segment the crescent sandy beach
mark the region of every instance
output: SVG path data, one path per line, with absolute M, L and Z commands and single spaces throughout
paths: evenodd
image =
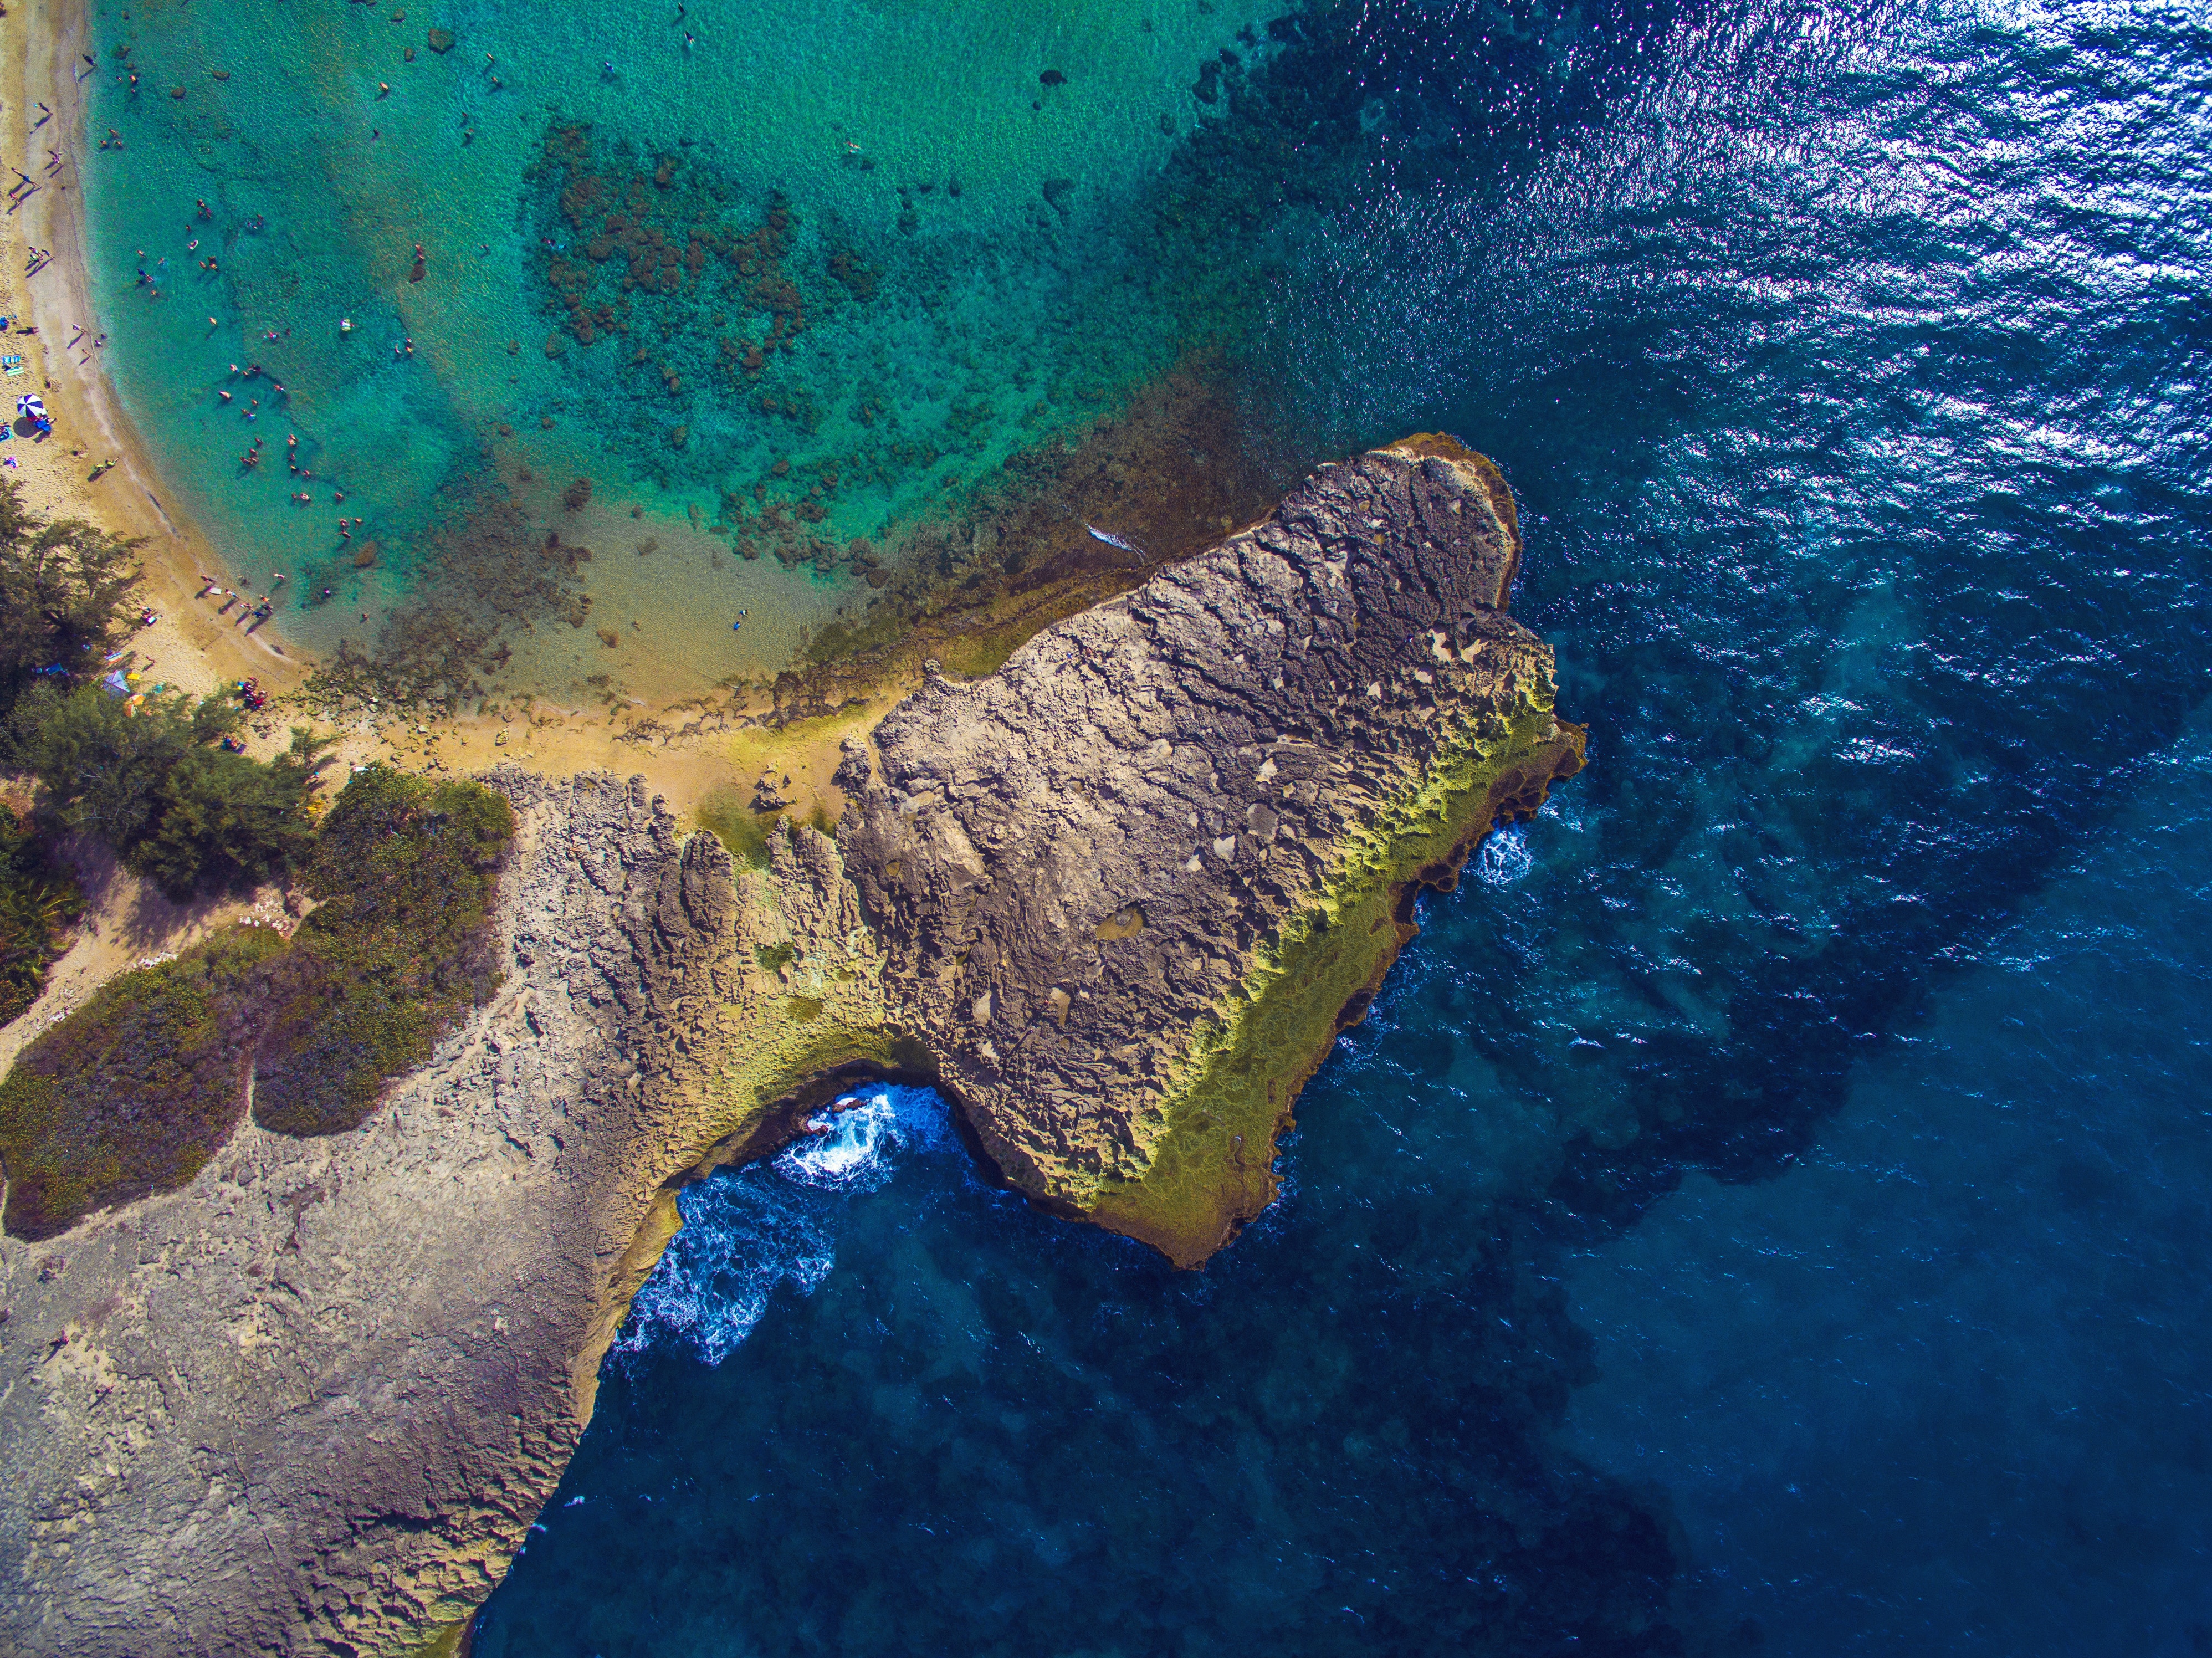
M 2212 1653 L 2212 114 L 2202 3 L 1604 0 L 0 0 L 0 1651 L 28 1658 L 1346 1658 Z

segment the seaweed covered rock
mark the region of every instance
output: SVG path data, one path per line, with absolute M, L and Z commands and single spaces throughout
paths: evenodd
M 890 995 L 931 1042 L 984 1145 L 1013 1184 L 1043 1203 L 1146 1240 L 1183 1265 L 1203 1260 L 1273 1197 L 1273 1146 L 1298 1090 L 1412 935 L 1410 886 L 1446 884 L 1495 819 L 1532 812 L 1551 782 L 1581 767 L 1582 732 L 1554 718 L 1550 649 L 1504 612 L 1521 548 L 1512 495 L 1494 465 L 1446 439 L 1424 437 L 1318 471 L 1269 519 L 1036 636 L 990 677 L 963 684 L 937 677 L 878 728 L 878 769 L 854 754 L 843 776 L 856 804 L 841 834 L 848 867 L 890 957 Z
M 1039 1201 L 1201 1260 L 1270 1198 L 1272 1150 L 1298 1088 L 1410 936 L 1413 890 L 1448 883 L 1475 841 L 1580 765 L 1582 733 L 1553 715 L 1549 651 L 1503 612 L 1520 546 L 1510 495 L 1494 467 L 1445 440 L 1426 438 L 1322 470 L 1265 522 L 1032 640 L 988 678 L 931 682 L 848 751 L 839 833 L 732 811 L 731 842 L 681 829 L 639 780 L 490 775 L 514 817 L 417 780 L 363 773 L 331 816 L 311 879 L 322 901 L 289 950 L 251 964 L 250 984 L 290 987 L 259 1042 L 256 1110 L 327 1134 L 235 1133 L 194 1179 L 34 1247 L 0 1236 L 0 1349 L 21 1376 L 0 1402 L 0 1647 L 76 1658 L 235 1651 L 384 1654 L 449 1649 L 552 1491 L 592 1406 L 600 1358 L 677 1224 L 675 1191 L 717 1164 L 763 1155 L 859 1074 L 941 1079 L 1007 1179 Z M 242 1108 L 221 1042 L 190 1097 Z M 222 1022 L 213 979 L 174 1002 L 186 1033 Z M 56 1109 L 33 1081 L 20 1110 Z M 386 1021 L 410 997 L 422 1023 Z

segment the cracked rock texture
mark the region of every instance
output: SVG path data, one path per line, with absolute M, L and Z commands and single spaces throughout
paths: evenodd
M 855 1072 L 929 1077 L 947 1089 L 1006 1178 L 1042 1204 L 1146 1239 L 1181 1262 L 1203 1260 L 1270 1198 L 1273 1146 L 1298 1089 L 1411 935 L 1410 890 L 1449 881 L 1480 835 L 1580 766 L 1581 732 L 1553 716 L 1549 650 L 1502 611 L 1520 550 L 1510 496 L 1494 467 L 1444 439 L 1418 439 L 1316 473 L 1266 522 L 1036 637 L 982 682 L 930 681 L 846 756 L 848 807 L 836 838 L 782 824 L 762 867 L 738 867 L 710 835 L 687 836 L 640 781 L 492 773 L 519 817 L 496 914 L 508 975 L 495 996 L 351 1134 L 294 1140 L 246 1125 L 186 1189 L 109 1211 L 41 1245 L 0 1241 L 0 1650 L 33 1655 L 447 1652 L 550 1496 L 590 1413 L 599 1363 L 635 1291 L 678 1224 L 673 1193 L 684 1180 L 776 1145 Z
M 935 678 L 880 723 L 875 766 L 852 754 L 842 775 L 852 799 L 840 841 L 890 961 L 887 996 L 929 1041 L 978 1134 L 1012 1183 L 1039 1199 L 1148 1240 L 1185 1265 L 1204 1259 L 1273 1197 L 1273 1137 L 1351 1001 L 1361 1008 L 1410 930 L 1396 901 L 1411 878 L 1445 882 L 1496 815 L 1532 809 L 1550 781 L 1580 767 L 1582 732 L 1553 718 L 1550 649 L 1503 612 L 1521 549 L 1511 494 L 1493 465 L 1445 439 L 1423 438 L 1318 471 L 1261 524 L 1036 636 L 990 677 L 966 684 Z M 1221 1035 L 1302 985 L 1311 1006 L 1279 1023 L 1270 1053 L 1230 1053 Z M 1393 901 L 1389 918 L 1370 914 L 1372 950 L 1351 940 L 1322 972 L 1316 932 L 1343 928 L 1364 887 Z M 1407 865 L 1375 833 L 1395 812 L 1425 850 Z M 1467 778 L 1455 801 L 1443 774 L 1456 765 Z M 1406 811 L 1428 794 L 1440 815 Z M 1249 1087 L 1226 1074 L 1243 1059 Z
M 651 1035 L 696 1011 L 735 908 L 728 857 L 710 837 L 680 845 L 673 819 L 633 786 L 601 775 L 554 785 L 511 771 L 491 780 L 516 801 L 520 829 L 500 907 L 510 972 L 496 999 L 354 1133 L 295 1140 L 246 1126 L 191 1187 L 106 1213 L 45 1244 L 0 1246 L 0 1649 L 16 1654 L 346 1653 L 402 1649 L 486 1594 L 560 1475 L 583 1421 L 615 1291 L 665 1169 L 665 1069 L 650 1062 Z

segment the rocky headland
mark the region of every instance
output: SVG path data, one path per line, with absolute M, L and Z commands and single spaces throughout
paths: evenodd
M 860 1076 L 931 1080 L 952 1100 L 998 1176 L 1055 1212 L 1108 1226 L 1195 1266 L 1267 1206 L 1295 1096 L 1412 935 L 1412 894 L 1449 883 L 1476 842 L 1581 766 L 1582 732 L 1554 717 L 1549 649 L 1504 613 L 1521 545 L 1510 490 L 1490 462 L 1425 436 L 1319 471 L 1265 521 L 1036 636 L 993 675 L 961 683 L 937 673 L 845 754 L 836 835 L 782 821 L 750 857 L 682 824 L 636 780 L 492 772 L 518 823 L 496 912 L 500 989 L 351 1132 L 295 1139 L 250 1121 L 185 1188 L 105 1212 L 43 1242 L 0 1242 L 0 1643 L 24 1654 L 380 1653 L 448 1649 L 526 1535 L 589 1418 L 600 1358 L 678 1221 L 674 1194 L 687 1180 L 778 1145 Z

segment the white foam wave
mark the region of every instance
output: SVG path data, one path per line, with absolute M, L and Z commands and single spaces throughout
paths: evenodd
M 634 1302 L 632 1314 L 615 1345 L 617 1354 L 635 1354 L 672 1342 L 690 1346 L 710 1364 L 719 1363 L 744 1342 L 764 1315 L 780 1284 L 811 1295 L 835 1266 L 835 1226 L 844 1197 L 879 1189 L 895 1169 L 894 1152 L 939 1148 L 950 1139 L 949 1121 L 942 1102 L 928 1090 L 885 1086 L 843 1100 L 816 1114 L 817 1129 L 764 1164 L 715 1177 L 687 1188 L 678 1199 L 684 1224 Z
M 945 1108 L 936 1095 L 927 1090 L 888 1086 L 843 1098 L 814 1116 L 811 1127 L 815 1132 L 786 1149 L 775 1162 L 777 1169 L 790 1178 L 810 1186 L 848 1190 L 876 1190 L 890 1176 L 892 1147 L 917 1150 L 940 1145 L 947 1131 Z
M 1528 874 L 1534 864 L 1524 828 L 1516 824 L 1496 830 L 1483 841 L 1475 863 L 1476 878 L 1486 884 L 1498 887 L 1516 884 Z

